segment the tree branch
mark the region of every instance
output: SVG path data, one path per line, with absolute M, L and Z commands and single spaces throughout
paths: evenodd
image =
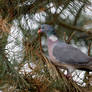
M 92 36 L 92 32 L 90 31 L 88 31 L 82 28 L 83 27 L 78 27 L 68 24 L 63 21 L 60 21 L 60 18 L 57 23 L 57 24 L 62 26 L 63 27 L 67 29 L 69 29 L 73 31 L 75 30 L 79 32 L 83 32 L 89 34 L 91 34 Z
M 75 19 L 73 25 L 76 25 L 79 18 L 82 10 L 85 6 L 85 3 L 83 3 L 83 4 L 78 11 L 75 17 Z

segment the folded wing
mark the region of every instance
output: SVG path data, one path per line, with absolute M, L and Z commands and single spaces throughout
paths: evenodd
M 67 44 L 64 46 L 61 45 L 63 44 L 58 44 L 54 46 L 53 51 L 53 56 L 57 59 L 55 60 L 59 61 L 61 64 L 62 62 L 66 64 L 76 65 L 77 66 L 84 65 L 88 64 L 89 60 L 90 57 L 85 54 L 78 49 L 74 47 L 72 47 L 72 46 Z

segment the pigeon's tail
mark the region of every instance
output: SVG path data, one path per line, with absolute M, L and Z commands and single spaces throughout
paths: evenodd
M 92 72 L 92 68 L 90 67 L 83 67 L 79 68 L 76 68 L 83 71 Z
M 90 57 L 88 64 L 88 66 L 91 66 L 92 68 L 92 57 Z
M 90 61 L 86 63 L 77 68 L 77 69 L 86 71 L 91 72 L 92 72 L 92 57 L 88 60 Z
M 85 67 L 84 70 L 90 72 L 92 72 L 92 57 L 88 60 L 90 61 L 86 64 L 85 63 Z

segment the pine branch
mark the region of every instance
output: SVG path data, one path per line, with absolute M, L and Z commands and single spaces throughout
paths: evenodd
M 79 18 L 82 10 L 85 6 L 85 3 L 83 3 L 83 4 L 77 12 L 76 17 L 75 15 L 75 19 L 73 25 L 76 25 Z
M 80 27 L 78 27 L 68 24 L 63 21 L 60 21 L 60 18 L 57 23 L 59 25 L 67 29 L 71 29 L 69 30 L 74 31 L 83 32 L 88 34 L 92 34 L 92 32 L 86 30 Z

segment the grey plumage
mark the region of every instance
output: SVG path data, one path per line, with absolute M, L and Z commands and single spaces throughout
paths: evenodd
M 65 46 L 62 46 L 62 42 L 60 45 L 60 43 L 56 43 L 53 49 L 53 56 L 59 61 L 61 61 L 65 63 L 73 65 L 76 64 L 86 64 L 90 61 L 89 60 L 90 57 L 83 53 L 78 49 L 74 47 L 70 46 L 72 45 L 65 44 Z
M 76 69 L 84 70 L 88 71 L 92 71 L 92 57 L 89 56 L 85 54 L 77 48 L 74 47 L 70 45 L 63 42 L 59 41 L 55 34 L 53 27 L 49 25 L 43 24 L 45 25 L 42 25 L 40 30 L 38 31 L 40 32 L 44 32 L 47 36 L 48 46 L 48 50 L 50 58 L 54 64 L 60 67 L 64 67 L 68 69 L 70 71 L 68 72 L 73 72 L 75 68 Z
M 74 47 L 65 43 L 63 43 L 57 42 L 57 43 L 53 45 L 53 51 L 52 49 L 53 53 L 52 51 L 54 58 L 56 59 L 56 63 L 57 62 L 60 64 L 61 63 L 69 65 L 74 67 L 78 69 L 90 71 L 92 70 L 92 67 L 88 67 L 91 66 L 92 66 L 92 62 L 90 61 L 92 61 L 92 57 L 90 57 L 85 54 L 77 48 Z

